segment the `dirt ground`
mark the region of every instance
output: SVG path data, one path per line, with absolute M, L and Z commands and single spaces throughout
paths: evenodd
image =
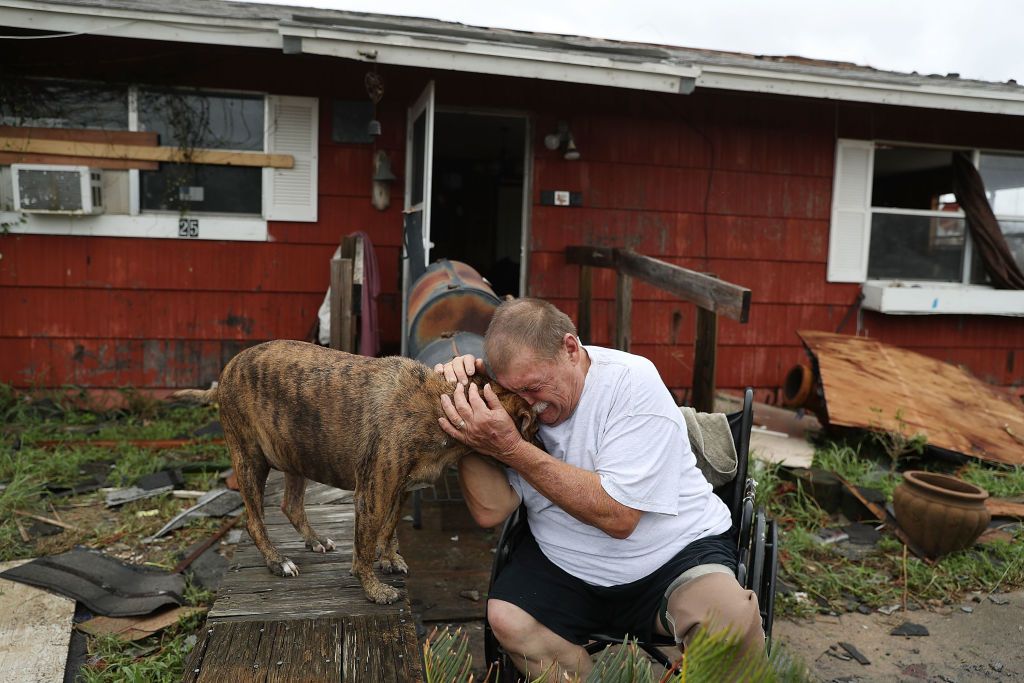
M 806 663 L 815 679 L 825 682 L 862 683 L 890 682 L 969 683 L 984 681 L 1024 681 L 1024 592 L 994 594 L 995 602 L 984 595 L 965 595 L 963 602 L 933 610 L 862 614 L 855 612 L 800 621 L 778 618 L 774 627 L 775 640 Z M 399 527 L 400 546 L 411 567 L 408 582 L 414 612 L 421 624 L 421 639 L 436 626 L 462 627 L 469 636 L 478 681 L 485 673 L 483 645 L 483 611 L 496 534 L 476 528 L 461 502 L 424 502 L 422 528 L 416 531 L 407 519 Z M 893 636 L 889 632 L 907 621 L 926 627 L 928 636 Z M 861 665 L 839 646 L 839 641 L 853 645 L 870 663 Z
M 1024 681 L 1024 592 L 994 594 L 995 602 L 983 594 L 976 603 L 969 595 L 964 601 L 937 611 L 898 611 L 888 616 L 877 612 L 866 615 L 854 612 L 835 617 L 820 616 L 808 621 L 775 620 L 775 639 L 801 658 L 821 681 L 866 682 L 907 682 L 914 681 L 970 683 L 984 681 Z M 845 661 L 833 655 L 846 652 L 832 649 L 841 641 L 854 645 L 871 663 L 863 665 L 852 659 Z M 928 636 L 892 636 L 889 632 L 906 621 L 925 626 Z

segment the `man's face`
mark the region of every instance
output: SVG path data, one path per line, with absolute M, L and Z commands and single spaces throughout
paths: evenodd
M 495 377 L 500 384 L 519 395 L 533 407 L 541 423 L 550 426 L 561 424 L 572 415 L 579 401 L 583 389 L 586 371 L 584 364 L 585 353 L 574 338 L 569 338 L 554 359 L 541 359 L 529 349 L 515 355 L 507 367 Z

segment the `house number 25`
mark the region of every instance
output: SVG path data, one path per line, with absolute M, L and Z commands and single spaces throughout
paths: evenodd
M 179 237 L 197 238 L 199 235 L 199 220 L 195 218 L 179 218 L 178 233 Z

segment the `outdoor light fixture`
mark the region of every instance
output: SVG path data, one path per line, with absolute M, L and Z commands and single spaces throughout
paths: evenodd
M 391 169 L 390 160 L 385 150 L 379 150 L 374 154 L 373 163 L 372 190 L 371 203 L 377 210 L 384 211 L 390 206 L 390 184 L 397 179 Z
M 572 134 L 566 122 L 559 122 L 557 126 L 557 131 L 545 136 L 544 141 L 545 147 L 550 150 L 560 150 L 563 154 L 564 160 L 574 161 L 580 159 L 580 154 L 577 148 Z

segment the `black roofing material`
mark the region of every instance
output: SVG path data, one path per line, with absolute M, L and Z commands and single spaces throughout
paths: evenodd
M 79 600 L 96 614 L 114 617 L 145 615 L 164 605 L 182 605 L 185 580 L 182 576 L 126 564 L 97 551 L 77 546 L 71 551 L 54 556 L 42 557 L 0 573 L 0 577 L 53 591 Z

